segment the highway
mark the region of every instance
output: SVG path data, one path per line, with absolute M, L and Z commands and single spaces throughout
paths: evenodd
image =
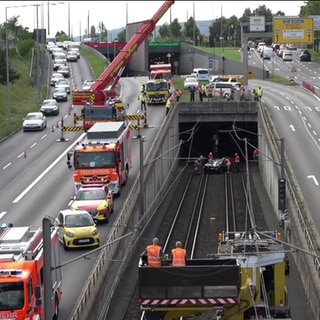
M 26 132 L 18 131 L 0 144 L 1 155 L 0 204 L 0 212 L 1 222 L 12 222 L 15 226 L 34 225 L 41 225 L 43 217 L 47 215 L 55 219 L 59 210 L 66 208 L 74 191 L 73 184 L 73 173 L 66 167 L 66 152 L 72 149 L 77 140 L 82 136 L 82 132 L 64 132 L 65 141 L 59 141 L 61 134 L 60 128 L 62 118 L 66 125 L 73 125 L 73 118 L 69 111 L 70 99 L 68 103 L 61 103 L 61 116 L 48 117 L 48 127 L 42 132 Z M 284 87 L 274 84 L 252 80 L 248 85 L 252 87 L 262 84 L 264 91 L 263 99 L 267 102 L 271 114 L 280 137 L 284 137 L 286 152 L 294 170 L 311 212 L 315 213 L 314 219 L 318 229 L 320 222 L 316 214 L 319 206 L 318 200 L 320 173 L 316 160 L 319 156 L 319 133 L 317 124 L 320 110 L 317 106 L 319 101 L 303 89 L 296 87 Z M 69 264 L 66 263 L 88 251 L 77 251 L 65 252 L 61 249 L 63 280 L 63 297 L 60 308 L 60 319 L 67 319 L 85 282 L 87 276 L 95 261 L 95 255 Z M 103 240 L 109 231 L 115 216 L 134 181 L 139 169 L 139 143 L 138 139 L 133 139 L 132 149 L 133 153 L 133 166 L 129 174 L 129 180 L 120 198 L 115 200 L 115 211 L 108 225 L 98 226 Z M 122 78 L 120 82 L 123 89 L 123 98 L 126 104 L 130 104 L 126 114 L 135 114 L 139 111 L 138 94 L 143 78 Z M 165 114 L 165 106 L 154 106 L 148 108 L 148 122 L 149 128 L 145 130 L 144 155 L 148 152 L 154 137 Z M 76 63 L 71 63 L 73 84 L 80 88 L 82 80 L 93 78 L 86 60 L 82 58 Z M 308 68 L 299 65 L 301 77 L 311 80 L 318 68 L 316 64 L 303 62 Z M 283 64 L 280 60 L 275 67 L 281 69 Z M 320 86 L 319 79 L 315 79 L 315 85 Z

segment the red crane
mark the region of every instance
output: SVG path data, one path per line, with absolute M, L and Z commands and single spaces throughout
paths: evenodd
M 87 101 L 89 101 L 93 104 L 98 105 L 104 105 L 108 98 L 114 98 L 116 95 L 115 88 L 119 80 L 124 69 L 129 62 L 133 55 L 138 49 L 143 42 L 154 29 L 157 23 L 174 3 L 174 0 L 169 0 L 164 2 L 151 19 L 143 22 L 134 35 L 120 51 L 113 61 L 108 66 L 90 88 L 88 92 L 74 92 L 72 96 L 72 104 L 84 106 Z

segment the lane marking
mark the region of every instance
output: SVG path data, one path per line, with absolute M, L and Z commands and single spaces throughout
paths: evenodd
M 319 187 L 319 184 L 315 176 L 314 175 L 310 175 L 306 177 L 310 178 L 308 179 L 312 178 L 310 179 L 314 179 L 313 180 L 317 187 L 318 185 Z

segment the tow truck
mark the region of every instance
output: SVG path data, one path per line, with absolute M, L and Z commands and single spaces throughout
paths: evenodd
M 168 264 L 158 268 L 150 267 L 139 264 L 139 299 L 140 309 L 144 311 L 146 320 L 166 320 L 198 315 L 210 311 L 215 311 L 215 318 L 221 320 L 280 319 L 290 319 L 290 309 L 286 293 L 285 278 L 288 268 L 280 233 L 276 231 L 268 232 L 258 232 L 247 231 L 242 233 L 233 233 L 222 232 L 219 236 L 219 245 L 217 253 L 212 255 L 212 259 L 196 259 L 188 260 L 185 267 L 173 267 Z
M 0 319 L 15 319 L 19 320 L 32 319 L 44 319 L 45 315 L 44 305 L 44 263 L 43 232 L 41 227 L 35 226 L 29 226 L 15 227 L 10 224 L 2 224 L 0 227 L 0 262 L 1 266 L 0 275 Z M 60 263 L 58 234 L 57 228 L 51 228 L 51 245 L 52 261 L 51 282 L 52 288 L 47 290 L 51 291 L 51 319 L 58 319 L 59 307 L 62 294 L 62 276 L 60 268 L 56 268 Z
M 113 100 L 115 104 L 119 103 L 119 109 L 123 108 L 123 104 L 120 98 L 117 97 L 116 88 L 122 73 L 134 54 L 142 43 L 146 40 L 149 35 L 154 29 L 157 23 L 171 6 L 174 2 L 174 0 L 169 0 L 164 2 L 151 19 L 143 22 L 133 36 L 119 52 L 118 54 L 91 86 L 88 91 L 75 91 L 72 95 L 72 106 L 81 106 L 84 108 L 83 115 L 83 120 L 85 122 L 86 108 L 90 108 L 92 110 L 95 108 L 106 109 L 106 113 L 110 113 L 106 104 L 109 99 Z M 80 115 L 77 119 L 78 120 L 82 119 Z M 93 119 L 91 119 L 92 124 Z

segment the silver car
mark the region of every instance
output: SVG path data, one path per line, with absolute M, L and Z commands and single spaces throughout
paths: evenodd
M 57 87 L 55 88 L 54 89 L 54 90 L 52 94 L 52 98 L 56 100 L 57 101 L 68 101 L 68 95 L 66 89 L 62 87 Z
M 66 91 L 69 95 L 71 91 L 71 90 L 69 81 L 66 79 L 60 79 L 62 80 L 58 80 L 55 85 L 56 88 L 61 87 L 65 88 Z
M 47 120 L 45 115 L 41 112 L 29 112 L 23 120 L 23 131 L 27 131 L 42 130 L 46 128 L 47 126 Z

